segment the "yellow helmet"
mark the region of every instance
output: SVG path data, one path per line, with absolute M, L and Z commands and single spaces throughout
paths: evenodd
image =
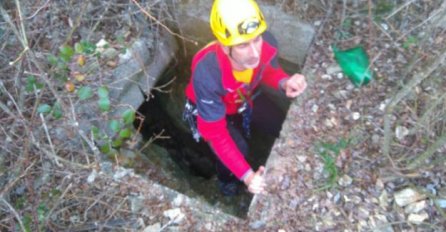
M 216 36 L 217 40 L 225 46 L 231 46 L 243 43 L 256 37 L 263 33 L 267 27 L 264 17 L 257 4 L 254 0 L 215 0 L 212 7 L 210 15 L 210 24 L 213 34 Z

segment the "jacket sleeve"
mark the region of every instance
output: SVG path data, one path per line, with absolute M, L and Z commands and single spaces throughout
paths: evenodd
M 215 122 L 207 122 L 199 116 L 197 122 L 200 133 L 207 142 L 208 142 L 215 153 L 221 161 L 238 179 L 243 180 L 248 173 L 252 171 L 250 166 L 245 159 L 243 155 L 239 150 L 236 144 L 233 140 L 228 131 L 226 125 L 226 121 L 225 117 Z
M 196 103 L 198 111 L 197 124 L 198 130 L 203 138 L 208 142 L 216 155 L 229 170 L 238 178 L 242 180 L 246 174 L 252 171 L 249 165 L 233 140 L 227 128 L 226 121 L 226 109 L 221 96 L 223 96 L 224 91 L 220 82 L 221 78 L 214 78 L 221 74 L 217 70 L 213 70 L 208 67 L 203 67 L 197 66 L 193 74 L 193 85 L 196 98 Z
M 274 89 L 279 90 L 280 84 L 280 82 L 289 77 L 289 75 L 283 71 L 281 67 L 278 64 L 276 67 L 270 64 L 265 67 L 265 69 L 263 74 L 262 83 L 263 83 L 273 88 Z

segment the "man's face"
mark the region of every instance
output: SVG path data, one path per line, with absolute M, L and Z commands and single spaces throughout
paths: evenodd
M 257 36 L 257 37 L 247 42 L 230 47 L 224 47 L 224 51 L 230 58 L 233 69 L 239 70 L 241 71 L 247 69 L 254 69 L 259 65 L 263 40 L 261 36 Z

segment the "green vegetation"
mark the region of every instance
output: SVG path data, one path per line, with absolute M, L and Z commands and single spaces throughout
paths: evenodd
M 341 151 L 345 149 L 349 146 L 350 140 L 342 138 L 335 143 L 325 142 L 320 142 L 316 143 L 315 148 L 316 152 L 322 159 L 324 166 L 324 170 L 328 175 L 326 182 L 320 187 L 317 189 L 320 190 L 331 189 L 337 185 L 337 181 L 339 177 L 339 171 L 336 165 L 336 161 Z

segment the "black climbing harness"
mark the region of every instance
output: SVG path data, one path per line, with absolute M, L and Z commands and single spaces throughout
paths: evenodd
M 253 110 L 251 105 L 247 102 L 251 99 L 252 100 L 257 97 L 261 93 L 258 91 L 250 97 L 246 96 L 238 89 L 237 92 L 243 102 L 240 106 L 237 111 L 242 117 L 242 125 L 243 133 L 246 138 L 251 138 L 251 130 L 250 126 L 252 115 Z M 187 122 L 190 128 L 193 137 L 196 142 L 199 142 L 201 136 L 198 131 L 197 126 L 197 121 L 198 111 L 196 105 L 190 101 L 186 99 L 185 107 L 183 113 L 183 121 Z
M 188 100 L 186 100 L 185 107 L 183 113 L 183 121 L 186 121 L 188 124 L 192 133 L 192 135 L 194 139 L 198 144 L 199 141 L 201 136 L 200 135 L 197 128 L 197 119 L 198 111 L 196 105 L 191 102 Z

